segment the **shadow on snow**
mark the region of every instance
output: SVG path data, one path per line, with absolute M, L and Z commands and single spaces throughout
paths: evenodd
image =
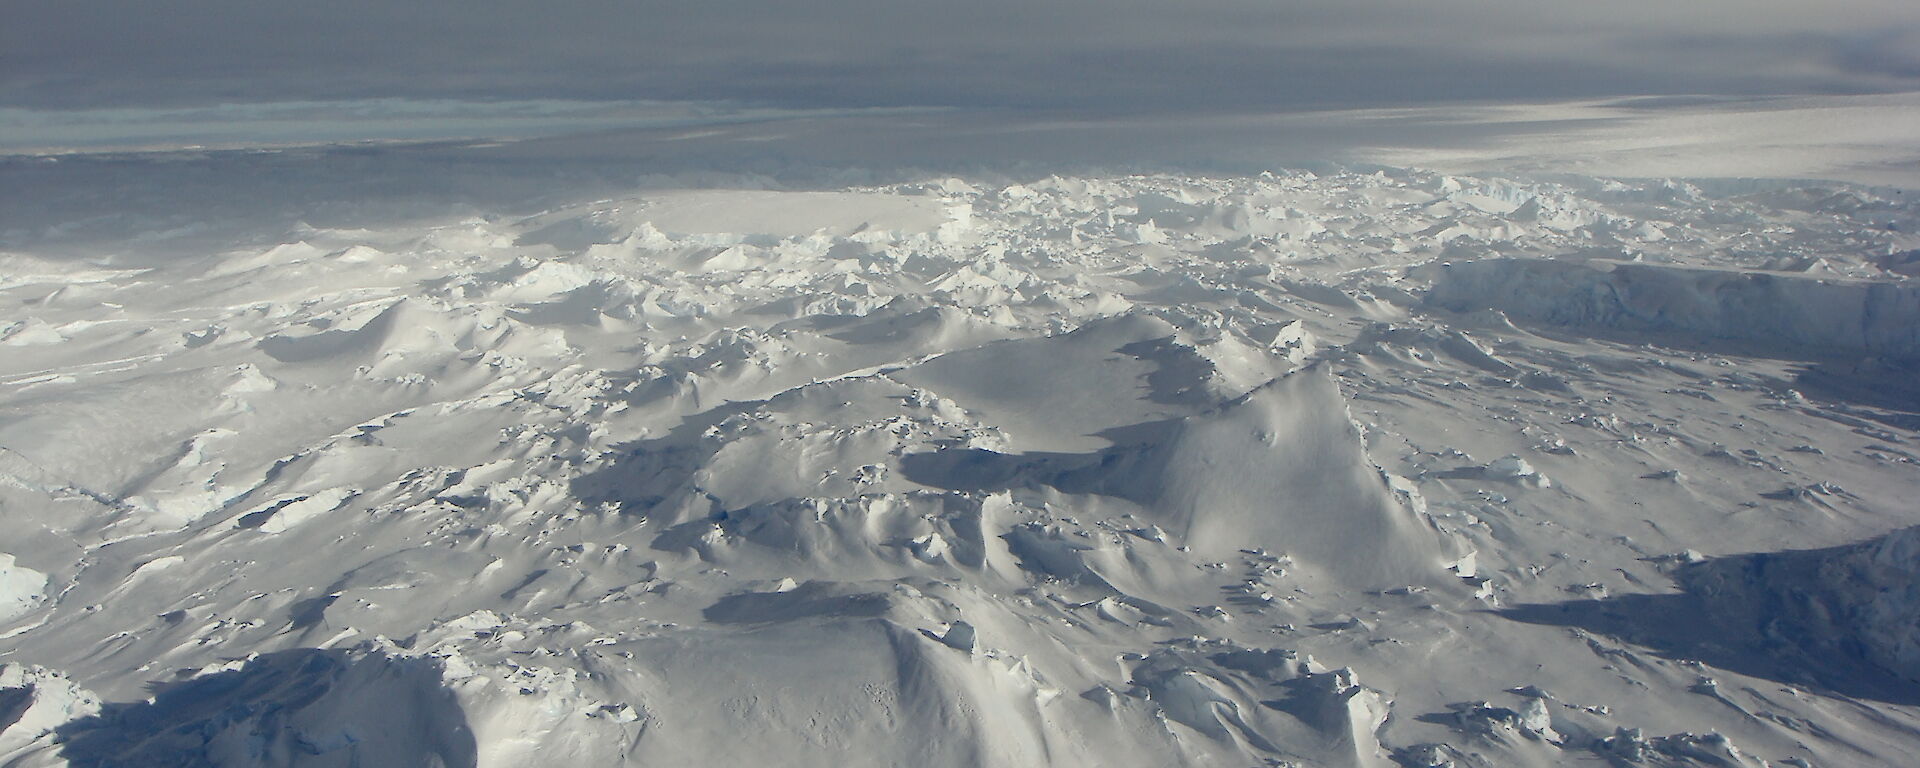
M 77 720 L 58 729 L 62 757 L 77 768 L 204 766 L 400 765 L 472 768 L 477 763 L 477 747 L 461 707 L 443 683 L 439 664 L 426 660 L 355 654 L 337 650 L 300 649 L 260 655 L 236 669 L 154 686 L 151 700 L 106 704 L 98 715 Z

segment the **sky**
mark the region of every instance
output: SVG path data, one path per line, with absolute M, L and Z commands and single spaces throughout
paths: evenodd
M 1730 99 L 1920 92 L 1920 3 L 1909 0 L 1213 0 L 812 0 L 551 0 L 544 2 L 393 0 L 9 0 L 0 35 L 0 152 L 40 146 L 222 144 L 548 135 L 624 124 L 646 126 L 926 109 L 1021 115 L 1161 117 L 1529 103 L 1683 95 Z
M 929 0 L 554 0 L 543 2 L 412 0 L 173 0 L 10 0 L 0 46 L 0 106 L 43 109 L 174 107 L 229 103 L 382 99 L 726 101 L 786 108 L 940 107 L 1125 111 L 1287 109 L 1684 93 L 1726 95 L 1850 93 L 1920 90 L 1920 3 L 1904 0 L 1602 0 L 973 0 L 963 3 Z

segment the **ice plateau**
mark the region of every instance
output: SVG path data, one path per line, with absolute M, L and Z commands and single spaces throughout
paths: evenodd
M 1835 184 L 1472 177 L 1388 168 L 1239 176 L 1101 175 L 954 178 L 798 189 L 746 179 L 650 184 L 604 199 L 226 233 L 86 240 L 93 219 L 5 231 L 0 251 L 0 764 L 12 766 L 282 765 L 1307 766 L 1904 766 L 1920 746 L 1920 290 L 1913 281 L 1920 204 L 1901 192 Z

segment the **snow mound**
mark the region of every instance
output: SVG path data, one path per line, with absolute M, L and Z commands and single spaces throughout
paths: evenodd
M 1110 455 L 1100 466 L 1062 477 L 1063 488 L 1084 484 L 1090 489 L 1134 499 L 1152 511 L 1154 520 L 1201 554 L 1224 557 L 1248 546 L 1281 552 L 1328 575 L 1334 583 L 1361 589 L 1385 589 L 1434 580 L 1446 558 L 1439 535 L 1393 494 L 1387 479 L 1365 454 L 1359 432 L 1327 367 L 1313 366 L 1259 388 L 1214 412 L 1178 421 L 1152 445 Z

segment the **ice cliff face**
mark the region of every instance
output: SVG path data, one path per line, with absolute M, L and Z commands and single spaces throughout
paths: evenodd
M 1495 308 L 1514 318 L 1591 330 L 1664 333 L 1701 341 L 1729 340 L 1776 348 L 1798 348 L 1802 355 L 1815 350 L 1849 356 L 1869 355 L 1908 360 L 1920 359 L 1920 288 L 1910 283 L 1823 278 L 1807 275 L 1635 263 L 1496 259 L 1442 264 L 1426 302 L 1455 311 Z
M 1920 305 L 1894 254 L 1913 251 L 1911 203 L 1867 190 L 1582 181 L 1530 182 L 1386 171 L 1235 178 L 1125 177 L 965 180 L 811 191 L 662 190 L 532 212 L 277 231 L 187 256 L 73 259 L 39 232 L 0 260 L 0 760 L 19 765 L 1498 765 L 1898 765 L 1916 749 L 1915 569 L 1914 514 L 1916 418 L 1908 365 L 1920 352 Z

